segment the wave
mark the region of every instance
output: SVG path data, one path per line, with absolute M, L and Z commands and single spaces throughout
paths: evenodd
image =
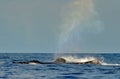
M 120 66 L 120 64 L 116 64 L 108 63 L 103 62 L 102 65 L 107 66 Z

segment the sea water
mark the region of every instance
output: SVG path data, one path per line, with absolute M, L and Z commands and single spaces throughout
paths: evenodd
M 93 58 L 99 59 L 100 60 L 102 64 L 101 65 L 89 64 L 15 64 L 11 62 L 16 61 L 16 62 L 21 61 L 25 61 L 36 60 L 44 62 L 50 62 L 54 61 L 56 55 L 53 53 L 18 53 L 0 53 L 0 79 L 120 79 L 120 54 L 118 53 L 112 53 L 100 54 L 84 53 L 86 54 L 77 53 L 73 54 L 73 53 L 66 54 L 62 54 L 67 60 L 72 61 L 80 61 L 78 60 L 84 61 L 89 60 Z M 56 57 L 59 57 L 59 53 L 58 56 Z

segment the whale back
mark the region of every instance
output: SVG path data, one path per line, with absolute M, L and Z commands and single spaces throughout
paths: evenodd
M 12 63 L 17 64 L 34 64 L 32 63 L 37 64 L 42 64 L 44 63 L 37 60 L 30 60 L 32 61 L 27 61 L 23 62 L 25 61 L 21 62 L 17 62 L 13 61 Z
M 72 62 L 68 61 L 66 61 L 68 60 L 62 57 L 60 57 L 56 59 L 52 62 L 43 62 L 36 60 L 27 61 L 23 62 L 14 62 L 13 60 L 13 63 L 20 64 L 65 64 L 63 63 L 68 64 L 99 64 L 100 66 L 101 62 L 97 59 L 91 60 L 83 62 L 78 62 L 74 61 L 76 62 L 70 61 Z
M 56 63 L 66 63 L 66 60 L 63 58 L 58 58 L 53 62 Z
M 89 63 L 94 64 L 101 64 L 99 60 L 92 60 L 94 61 L 89 61 Z
M 64 58 L 60 57 L 58 58 L 53 62 L 59 64 L 60 63 L 61 65 L 61 63 L 74 64 L 99 64 L 100 66 L 101 62 L 97 59 L 91 60 L 90 61 L 80 62 L 72 62 L 74 61 L 70 62 L 69 60 L 69 62 Z

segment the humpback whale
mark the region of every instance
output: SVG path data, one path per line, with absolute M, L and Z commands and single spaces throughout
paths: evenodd
M 84 62 L 67 62 L 67 60 L 61 57 L 60 57 L 56 59 L 52 62 L 43 62 L 36 60 L 27 61 L 23 62 L 17 62 L 13 61 L 14 64 L 96 64 L 101 65 L 101 62 L 97 59 Z
M 99 60 L 98 59 L 86 61 L 84 62 L 66 62 L 68 61 L 63 58 L 58 58 L 53 62 L 55 63 L 59 63 L 57 64 L 61 63 L 74 64 L 101 64 Z

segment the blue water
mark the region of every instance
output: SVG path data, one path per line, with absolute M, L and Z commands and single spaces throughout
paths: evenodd
M 38 64 L 34 65 L 30 64 L 13 64 L 12 61 L 22 61 L 37 60 L 42 61 L 49 62 L 54 60 L 54 56 L 56 56 L 55 54 L 51 53 L 52 54 L 42 53 L 0 53 L 0 79 L 120 79 L 120 65 L 116 65 L 116 64 L 120 64 L 120 55 L 119 53 L 113 54 L 65 54 L 68 55 L 74 55 L 78 57 L 82 57 L 89 56 L 95 57 L 102 60 L 103 61 L 109 64 L 113 64 L 111 65 L 102 65 L 84 64 Z

